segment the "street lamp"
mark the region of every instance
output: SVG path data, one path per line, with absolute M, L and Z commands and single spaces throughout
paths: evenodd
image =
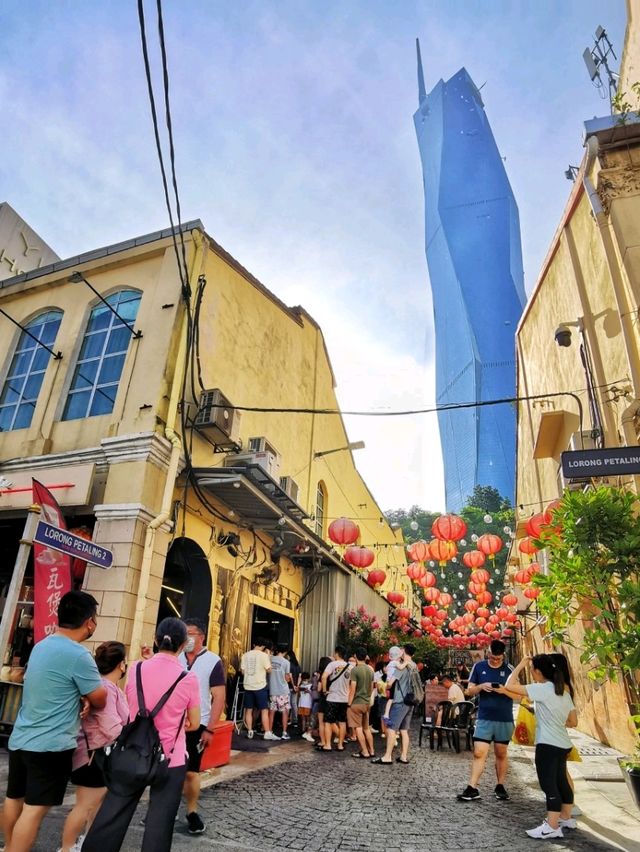
M 347 450 L 356 450 L 365 448 L 365 441 L 358 441 L 356 442 L 351 442 L 345 446 L 328 450 L 323 451 L 315 452 L 313 457 L 314 459 L 322 457 L 337 452 Z

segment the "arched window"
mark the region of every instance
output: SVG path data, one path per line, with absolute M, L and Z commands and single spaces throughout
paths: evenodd
M 25 327 L 29 333 L 22 331 L 0 395 L 0 431 L 9 431 L 29 427 L 48 363 L 52 356 L 40 343 L 53 347 L 63 314 L 62 311 L 53 310 L 37 315 Z
M 319 481 L 317 486 L 315 515 L 315 531 L 318 536 L 323 536 L 324 530 L 324 523 L 326 515 L 326 489 L 323 482 Z
M 113 410 L 120 379 L 132 332 L 105 304 L 101 303 L 92 310 L 78 358 L 62 418 L 68 420 L 109 413 Z M 138 291 L 122 290 L 108 296 L 106 300 L 122 318 L 132 325 L 135 321 L 141 297 Z

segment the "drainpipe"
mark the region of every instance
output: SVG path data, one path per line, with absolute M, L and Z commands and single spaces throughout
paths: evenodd
M 146 531 L 130 646 L 130 653 L 138 655 L 141 647 L 145 611 L 147 604 L 147 593 L 150 585 L 151 569 L 156 532 L 170 517 L 173 495 L 182 447 L 182 439 L 174 427 L 180 401 L 184 375 L 187 368 L 187 348 L 188 314 L 185 306 L 181 325 L 178 351 L 175 362 L 174 373 L 166 419 L 165 436 L 171 443 L 171 452 L 164 487 L 160 513 L 150 521 Z M 200 233 L 195 230 L 192 235 L 196 248 L 191 277 L 203 262 L 204 241 Z
M 587 140 L 587 158 L 584 171 L 583 184 L 591 206 L 598 227 L 613 288 L 621 324 L 622 333 L 634 398 L 622 414 L 621 423 L 625 441 L 627 446 L 635 446 L 638 442 L 634 419 L 640 408 L 640 360 L 632 322 L 632 318 L 621 272 L 610 231 L 608 220 L 594 185 L 590 177 L 590 172 L 598 153 L 599 145 L 597 137 L 593 136 Z M 636 492 L 640 494 L 640 477 L 633 476 Z

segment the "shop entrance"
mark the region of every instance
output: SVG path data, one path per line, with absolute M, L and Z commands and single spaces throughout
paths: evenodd
M 158 615 L 158 624 L 164 617 L 196 617 L 208 624 L 212 592 L 211 572 L 206 555 L 196 542 L 187 538 L 178 538 L 173 543 L 167 555 L 162 583 Z
M 255 605 L 254 607 L 251 636 L 251 647 L 258 637 L 270 640 L 275 647 L 280 644 L 291 647 L 293 642 L 294 620 L 286 616 L 263 607 Z

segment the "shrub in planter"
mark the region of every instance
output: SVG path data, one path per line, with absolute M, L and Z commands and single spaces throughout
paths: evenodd
M 640 809 L 640 715 L 636 715 L 631 717 L 636 727 L 639 739 L 638 744 L 633 756 L 626 758 L 619 758 L 618 761 L 624 778 L 630 793 L 637 807 Z

